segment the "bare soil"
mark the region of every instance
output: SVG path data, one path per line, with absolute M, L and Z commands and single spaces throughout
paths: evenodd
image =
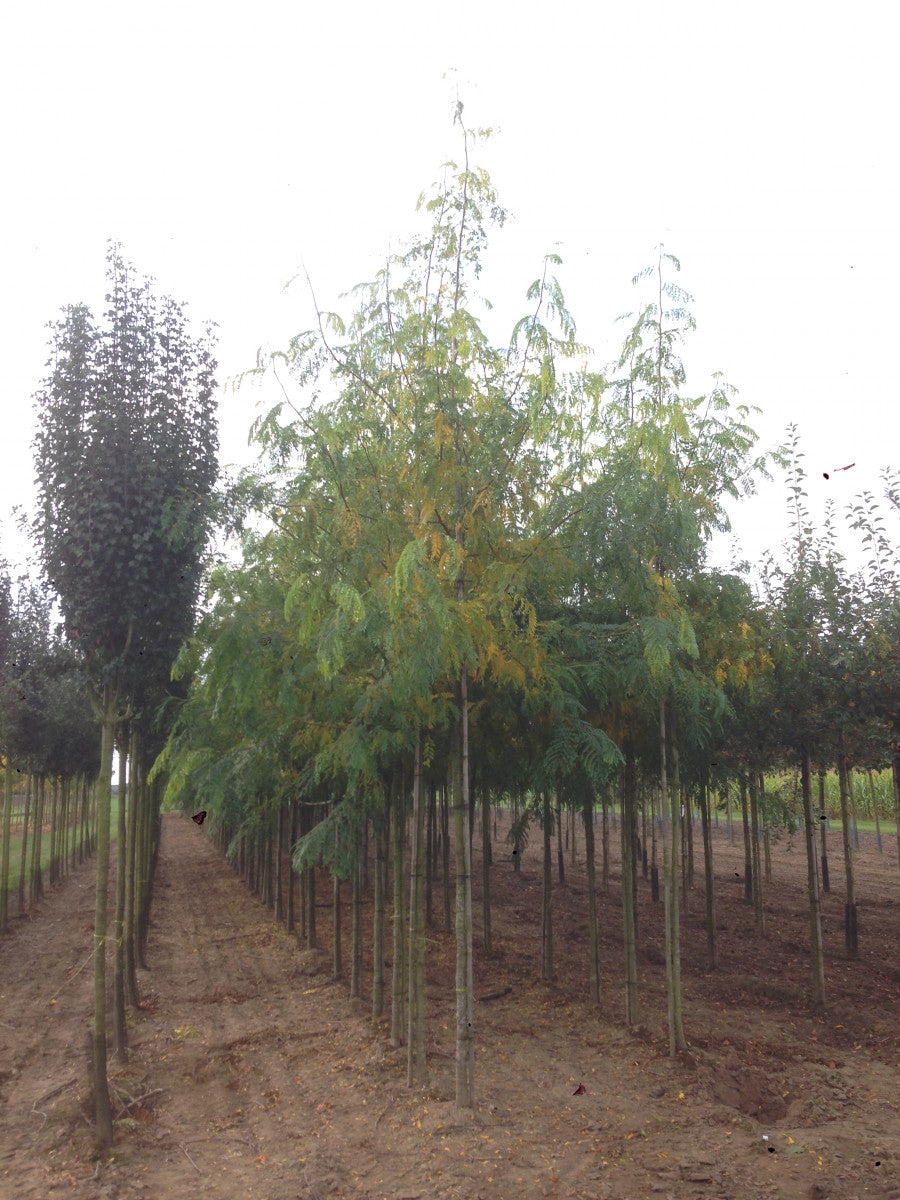
M 773 849 L 774 879 L 766 890 L 767 935 L 759 938 L 742 887 L 743 850 L 719 828 L 715 842 L 720 968 L 707 972 L 701 869 L 682 920 L 684 1020 L 691 1053 L 673 1061 L 667 1053 L 662 911 L 642 878 L 639 889 L 641 1027 L 635 1035 L 623 1027 L 622 924 L 617 857 L 608 893 L 599 896 L 603 982 L 600 1009 L 587 1003 L 587 897 L 580 827 L 577 856 L 554 900 L 557 979 L 539 981 L 540 867 L 535 843 L 515 874 L 500 831 L 492 875 L 495 953 L 476 952 L 476 995 L 505 994 L 476 1004 L 477 1111 L 463 1114 L 453 1104 L 453 935 L 436 926 L 427 931 L 429 1086 L 410 1092 L 405 1085 L 405 1050 L 391 1050 L 384 1021 L 371 1022 L 368 1001 L 350 1001 L 346 984 L 330 980 L 331 889 L 319 887 L 319 951 L 306 951 L 253 897 L 189 817 L 165 816 L 141 1011 L 130 1015 L 131 1058 L 110 1070 L 119 1119 L 112 1154 L 98 1159 L 90 1129 L 85 1036 L 91 1025 L 92 862 L 72 873 L 0 946 L 0 1200 L 101 1200 L 203 1196 L 205 1200 L 528 1200 L 552 1196 L 585 1200 L 760 1200 L 900 1198 L 900 876 L 891 838 L 880 855 L 868 834 L 857 857 L 861 959 L 848 962 L 843 951 L 843 891 L 838 835 L 832 834 L 832 892 L 823 898 L 829 1008 L 822 1018 L 809 1017 L 808 916 L 802 839 L 783 837 Z M 476 945 L 481 920 L 476 834 Z M 438 884 L 434 911 L 439 925 L 443 908 Z M 365 907 L 367 943 L 373 911 Z

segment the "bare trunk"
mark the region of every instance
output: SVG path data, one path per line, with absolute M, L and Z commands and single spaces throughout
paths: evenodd
M 808 891 L 810 918 L 812 985 L 811 1010 L 819 1014 L 825 1007 L 824 960 L 821 923 L 821 906 L 816 865 L 815 826 L 813 818 L 809 754 L 805 744 L 800 748 L 801 764 L 801 789 L 804 818 L 808 873 Z
M 620 827 L 622 858 L 622 897 L 625 963 L 625 1003 L 626 1023 L 633 1027 L 639 1023 L 639 1012 L 635 933 L 634 897 L 632 885 L 633 867 L 633 846 L 629 815 L 636 783 L 634 754 L 630 745 L 625 746 L 625 760 L 620 797 L 622 819 Z
M 125 944 L 126 870 L 127 853 L 126 832 L 126 769 L 128 737 L 124 736 L 120 741 L 117 807 L 117 857 L 116 880 L 115 938 L 113 1005 L 113 1023 L 115 1055 L 121 1061 L 127 1060 L 128 1055 L 126 1017 Z
M 595 858 L 594 820 L 593 801 L 586 800 L 583 810 L 585 834 L 585 848 L 588 892 L 589 970 L 589 997 L 596 1004 L 600 1004 L 600 987 L 598 925 Z
M 475 1104 L 474 1059 L 474 1020 L 472 932 L 471 861 L 470 855 L 469 802 L 468 701 L 466 673 L 464 668 L 460 674 L 459 694 L 460 700 L 460 718 L 457 728 L 457 753 L 453 755 L 456 762 L 453 799 L 456 864 L 456 1102 L 460 1108 L 473 1109 Z
M 715 913 L 713 854 L 710 817 L 709 812 L 709 792 L 705 773 L 700 785 L 699 799 L 702 828 L 704 859 L 708 970 L 715 970 L 717 966 L 717 941 Z
M 544 792 L 541 799 L 542 809 L 543 853 L 542 898 L 541 979 L 552 980 L 554 972 L 553 951 L 552 902 L 552 854 L 551 809 L 548 793 Z
M 847 761 L 843 754 L 839 754 L 837 765 L 839 783 L 846 885 L 845 918 L 845 945 L 848 958 L 855 959 L 859 957 L 857 912 L 857 906 L 855 894 L 855 879 L 851 841 L 851 818 Z
M 402 1045 L 406 1021 L 405 982 L 406 930 L 405 907 L 406 890 L 405 885 L 405 799 L 399 775 L 395 775 L 392 785 L 391 808 L 393 867 L 393 923 L 392 974 L 391 997 L 392 1002 L 391 1023 L 391 1045 L 396 1048 Z
M 105 1150 L 112 1144 L 112 1117 L 107 1075 L 106 968 L 107 895 L 109 868 L 111 799 L 110 786 L 115 730 L 116 695 L 110 685 L 105 686 L 102 699 L 101 761 L 97 786 L 97 862 L 94 933 L 94 1008 L 92 1084 L 94 1117 L 97 1139 Z
M 488 953 L 492 953 L 491 896 L 490 891 L 491 869 L 490 814 L 490 793 L 486 787 L 482 787 L 482 880 L 483 902 L 483 942 L 484 950 Z
M 407 1087 L 423 1084 L 426 1080 L 424 967 L 425 953 L 424 892 L 424 809 L 421 784 L 421 752 L 420 739 L 417 735 L 414 756 L 409 935 L 408 964 L 408 1026 L 407 1049 Z

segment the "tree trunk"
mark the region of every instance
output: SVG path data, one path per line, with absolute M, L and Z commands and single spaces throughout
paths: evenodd
M 39 898 L 43 895 L 41 863 L 42 836 L 45 800 L 46 778 L 43 773 L 38 776 L 35 796 L 31 856 L 31 870 L 29 891 L 30 901 L 30 907 L 33 913 Z
M 898 865 L 900 865 L 900 744 L 892 744 L 892 774 L 895 824 L 897 833 L 898 859 Z
M 589 970 L 589 996 L 591 1001 L 599 1005 L 600 1001 L 600 987 L 598 925 L 595 858 L 594 817 L 593 801 L 589 799 L 584 804 L 583 813 L 588 894 Z
M 851 817 L 847 760 L 843 754 L 839 753 L 837 764 L 840 798 L 846 885 L 845 918 L 845 945 L 848 958 L 855 959 L 859 957 L 857 912 L 857 906 L 855 894 L 855 878 L 853 862 L 853 851 L 851 843 Z
M 483 902 L 483 945 L 486 953 L 492 953 L 491 895 L 490 891 L 491 869 L 490 818 L 490 793 L 488 787 L 482 787 L 482 880 Z
M 333 898 L 332 902 L 333 916 L 332 944 L 333 956 L 333 967 L 332 976 L 335 981 L 341 979 L 343 974 L 341 930 L 341 905 L 340 878 L 336 873 L 333 877 Z
M 876 840 L 877 848 L 879 853 L 883 853 L 879 813 L 873 774 L 872 770 L 868 769 L 867 774 L 868 778 L 873 815 L 876 829 Z
M 444 922 L 444 928 L 449 933 L 452 927 L 452 911 L 450 881 L 450 845 L 449 824 L 450 804 L 448 784 L 442 787 L 441 809 L 442 831 L 442 879 Z
M 124 867 L 126 874 L 126 895 L 124 937 L 126 998 L 131 1007 L 140 1008 L 136 971 L 135 938 L 136 934 L 135 901 L 136 843 L 138 823 L 138 809 L 142 799 L 142 780 L 138 755 L 139 737 L 136 723 L 132 723 L 129 745 L 129 753 L 131 772 L 129 801 L 127 809 L 126 853 Z
M 678 872 L 681 839 L 680 820 L 680 791 L 676 761 L 672 760 L 674 769 L 673 787 L 668 787 L 666 762 L 667 758 L 667 739 L 665 701 L 660 700 L 660 784 L 661 808 L 664 815 L 663 832 L 665 920 L 665 944 L 669 1054 L 673 1057 L 686 1046 L 681 1014 L 680 939 Z M 667 843 L 666 814 L 670 825 L 671 847 Z
M 425 995 L 424 972 L 425 946 L 424 901 L 424 809 L 421 784 L 421 753 L 420 736 L 417 736 L 414 753 L 410 899 L 408 976 L 407 1087 L 423 1084 L 427 1077 L 427 1068 L 425 1046 Z
M 8 749 L 5 758 L 4 801 L 2 833 L 2 857 L 0 861 L 0 934 L 8 933 L 8 909 L 11 825 L 13 802 L 13 769 L 11 756 Z
M 307 950 L 317 949 L 316 909 L 315 902 L 316 890 L 315 865 L 310 865 L 304 872 L 303 879 L 307 893 L 306 904 L 306 946 Z
M 772 871 L 770 825 L 768 818 L 768 806 L 765 785 L 764 773 L 760 771 L 758 777 L 758 795 L 763 833 L 764 856 L 765 864 L 765 880 L 768 885 L 772 882 Z
M 744 898 L 748 903 L 753 901 L 754 891 L 752 848 L 747 799 L 747 782 L 746 775 L 741 771 L 740 778 L 740 792 L 744 845 L 745 870 L 744 875 Z
M 552 980 L 554 972 L 553 953 L 552 902 L 552 844 L 551 809 L 549 794 L 545 790 L 541 798 L 542 811 L 543 855 L 542 898 L 541 976 L 541 980 Z
M 810 763 L 807 746 L 803 744 L 800 749 L 801 765 L 801 790 L 804 818 L 808 873 L 808 890 L 810 917 L 812 988 L 811 1010 L 819 1014 L 825 1007 L 824 959 L 821 923 L 821 906 L 816 865 L 815 827 L 812 806 Z
M 828 824 L 825 803 L 825 791 L 826 773 L 823 767 L 818 770 L 818 791 L 819 809 L 817 822 L 820 829 L 821 845 L 821 866 L 822 890 L 826 893 L 830 893 L 830 882 L 827 845 L 827 832 Z
M 405 799 L 399 774 L 395 774 L 391 794 L 392 846 L 393 856 L 393 916 L 391 1045 L 396 1048 L 402 1045 L 406 1019 L 405 987 L 406 981 L 405 963 L 406 951 L 405 882 Z
M 454 795 L 454 823 L 456 866 L 456 1103 L 462 1109 L 473 1109 L 475 1104 L 474 1060 L 474 1008 L 473 985 L 471 871 L 469 815 L 469 745 L 467 680 L 465 667 L 461 670 L 459 683 L 460 717 L 455 726 L 457 754 L 451 751 L 455 766 Z
M 753 885 L 752 894 L 756 927 L 758 933 L 762 936 L 766 934 L 763 895 L 763 884 L 760 859 L 760 828 L 759 823 L 757 775 L 754 769 L 750 774 L 749 785 L 753 874 Z
M 655 786 L 651 789 L 651 866 L 650 870 L 651 890 L 651 903 L 657 904 L 660 898 L 657 833 L 660 819 L 658 815 L 658 803 L 657 790 Z
M 367 854 L 367 822 L 363 819 L 357 832 L 352 885 L 351 948 L 351 971 L 350 994 L 351 998 L 361 997 L 362 973 L 362 901 L 365 884 L 365 874 L 364 865 Z
M 109 870 L 111 800 L 110 784 L 115 733 L 117 694 L 108 683 L 104 688 L 100 715 L 102 723 L 100 767 L 97 785 L 97 862 L 94 937 L 94 1011 L 92 1089 L 96 1136 L 105 1151 L 112 1143 L 112 1117 L 107 1075 L 106 967 L 107 894 Z
M 634 907 L 634 896 L 632 884 L 633 870 L 633 842 L 630 835 L 631 831 L 630 813 L 633 795 L 636 787 L 636 778 L 634 752 L 629 743 L 625 747 L 625 765 L 621 776 L 620 797 L 621 816 L 620 833 L 622 872 L 621 894 L 622 898 L 625 969 L 625 1015 L 627 1024 L 633 1028 L 639 1021 L 638 983 L 636 956 Z
M 433 883 L 436 860 L 435 847 L 435 791 L 434 784 L 429 784 L 426 814 L 425 861 L 425 925 L 430 928 L 433 923 Z
M 275 878 L 274 882 L 275 898 L 275 907 L 274 911 L 275 921 L 284 921 L 283 876 L 284 842 L 284 808 L 280 803 L 276 815 Z
M 286 931 L 290 933 L 294 931 L 295 923 L 294 905 L 295 883 L 296 874 L 293 864 L 293 852 L 296 839 L 296 801 L 292 800 L 289 805 L 288 858 L 287 890 L 286 905 Z
M 379 811 L 374 818 L 375 857 L 373 920 L 373 968 L 372 1013 L 373 1020 L 379 1020 L 384 1014 L 384 941 L 385 919 L 385 860 L 387 855 L 385 821 L 384 811 Z
M 127 799 L 126 780 L 127 748 L 128 742 L 127 731 L 123 731 L 119 746 L 119 765 L 117 807 L 117 848 L 113 1011 L 113 1026 L 115 1055 L 121 1061 L 127 1060 L 128 1054 L 126 1017 L 125 946 L 126 870 L 127 856 L 126 827 L 126 807 Z
M 609 791 L 605 786 L 602 792 L 601 842 L 602 846 L 602 889 L 604 894 L 608 894 L 609 888 L 610 847 L 609 812 Z
M 724 785 L 727 810 L 727 825 L 729 841 L 733 844 L 734 836 L 732 806 L 732 799 L 730 785 L 727 781 Z
M 715 913 L 714 881 L 712 835 L 709 810 L 709 792 L 705 771 L 700 783 L 699 801 L 701 817 L 704 861 L 708 971 L 712 971 L 717 969 L 717 941 Z
M 562 814 L 560 797 L 558 791 L 556 797 L 555 816 L 557 839 L 557 848 L 558 880 L 560 885 L 565 884 L 565 866 L 562 835 Z

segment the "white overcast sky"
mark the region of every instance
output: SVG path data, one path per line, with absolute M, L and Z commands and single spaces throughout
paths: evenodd
M 460 147 L 450 119 L 456 86 L 469 124 L 498 129 L 477 157 L 490 172 L 512 219 L 496 236 L 483 284 L 495 303 L 494 337 L 503 338 L 525 309 L 524 293 L 551 249 L 564 257 L 559 273 L 581 337 L 608 361 L 622 332 L 613 319 L 636 305 L 630 278 L 651 261 L 658 242 L 680 257 L 698 326 L 688 356 L 690 394 L 705 391 L 710 371 L 722 370 L 744 400 L 765 410 L 757 423 L 764 447 L 779 441 L 789 420 L 799 424 L 807 457 L 811 510 L 821 516 L 826 494 L 843 504 L 859 489 L 877 490 L 879 468 L 897 463 L 900 428 L 896 343 L 900 326 L 900 213 L 897 52 L 900 10 L 882 0 L 843 4 L 789 0 L 513 4 L 396 2 L 339 4 L 50 2 L 7 6 L 0 28 L 0 99 L 3 108 L 2 365 L 3 444 L 0 491 L 3 550 L 13 553 L 10 507 L 31 502 L 31 396 L 45 371 L 47 323 L 65 303 L 82 300 L 102 308 L 105 239 L 121 239 L 128 257 L 198 318 L 219 322 L 222 381 L 252 364 L 259 344 L 276 346 L 312 322 L 307 294 L 281 287 L 305 261 L 322 307 L 338 307 L 337 294 L 370 274 L 413 228 L 415 199 Z M 751 560 L 788 534 L 782 483 L 733 511 L 734 529 Z M 258 393 L 223 396 L 223 461 L 247 460 L 246 435 Z M 853 461 L 857 466 L 824 482 L 821 473 Z

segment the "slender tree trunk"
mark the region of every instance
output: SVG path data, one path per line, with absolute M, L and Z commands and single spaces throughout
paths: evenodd
M 732 812 L 732 798 L 730 784 L 726 780 L 724 787 L 727 810 L 727 825 L 729 841 L 733 844 L 734 840 L 733 815 Z
M 849 803 L 849 808 L 852 827 L 852 837 L 854 850 L 859 851 L 860 845 L 858 822 L 858 815 L 854 783 L 854 774 L 848 761 L 845 773 Z
M 408 1025 L 407 1048 L 407 1086 L 412 1087 L 424 1083 L 427 1076 L 425 1041 L 425 994 L 424 971 L 425 947 L 424 898 L 424 809 L 421 784 L 421 738 L 417 736 L 414 754 L 409 936 L 408 963 Z
M 402 1045 L 406 1019 L 405 986 L 406 929 L 405 910 L 405 798 L 399 777 L 395 776 L 392 786 L 392 808 L 391 812 L 393 852 L 393 928 L 391 1045 L 396 1048 Z
M 126 873 L 127 853 L 126 830 L 126 772 L 128 736 L 124 730 L 119 745 L 119 766 L 117 804 L 117 848 L 113 1011 L 113 1024 L 115 1055 L 121 1061 L 127 1061 L 128 1053 L 126 1016 L 125 943 Z
M 425 871 L 425 925 L 430 928 L 433 923 L 433 882 L 436 859 L 435 848 L 435 789 L 433 784 L 429 784 L 426 814 Z
M 490 888 L 491 876 L 490 814 L 490 793 L 488 787 L 482 787 L 481 791 L 482 807 L 482 842 L 483 946 L 486 953 L 492 953 L 491 894 Z
M 376 1021 L 384 1015 L 384 885 L 385 880 L 384 863 L 387 856 L 387 842 L 384 812 L 379 810 L 374 819 L 375 835 L 375 893 L 372 918 L 372 1020 Z
M 555 816 L 557 839 L 557 850 L 558 880 L 560 885 L 565 885 L 565 865 L 562 838 L 562 818 L 561 801 L 558 791 L 556 797 Z
M 594 807 L 592 799 L 587 799 L 584 804 L 583 817 L 585 833 L 585 848 L 588 894 L 589 969 L 589 995 L 592 1002 L 599 1005 L 600 997 L 599 947 L 595 857 L 594 818 Z
M 291 800 L 289 804 L 288 862 L 286 909 L 286 932 L 294 932 L 295 922 L 294 899 L 296 874 L 293 864 L 293 855 L 296 838 L 296 801 Z
M 846 886 L 845 917 L 845 944 L 848 958 L 855 959 L 859 957 L 857 912 L 853 858 L 853 851 L 851 843 L 851 816 L 847 760 L 843 753 L 839 753 L 837 764 L 840 798 Z
M 752 903 L 754 895 L 753 863 L 752 856 L 751 833 L 749 819 L 747 799 L 747 781 L 745 773 L 741 772 L 739 781 L 744 842 L 744 857 L 745 861 L 744 884 L 744 900 Z
M 51 780 L 50 797 L 50 828 L 49 832 L 50 844 L 49 867 L 49 881 L 52 886 L 57 880 L 57 852 L 58 830 L 59 786 L 59 779 L 55 777 Z
M 335 981 L 341 979 L 343 974 L 341 916 L 341 899 L 340 878 L 336 873 L 333 877 L 333 898 L 332 902 L 333 916 L 332 944 L 333 956 L 333 965 L 332 976 Z
M 647 790 L 645 789 L 642 797 L 641 808 L 641 825 L 642 829 L 641 844 L 641 867 L 642 877 L 646 880 L 648 877 L 648 856 L 647 845 L 648 841 Z
M 818 798 L 819 802 L 818 823 L 820 829 L 821 845 L 821 866 L 822 890 L 826 893 L 830 893 L 830 882 L 827 843 L 827 833 L 828 823 L 825 802 L 825 794 L 826 772 L 824 768 L 820 768 L 818 772 Z
M 552 980 L 554 974 L 553 949 L 552 902 L 553 898 L 552 887 L 552 854 L 551 809 L 549 794 L 545 791 L 541 796 L 542 813 L 543 857 L 542 900 L 541 979 Z
M 680 805 L 679 789 L 675 784 L 669 789 L 667 774 L 667 738 L 665 700 L 660 700 L 660 799 L 663 818 L 662 830 L 663 838 L 665 945 L 668 1029 L 670 1057 L 686 1046 L 680 1023 L 680 957 L 677 952 L 679 937 L 678 910 L 678 881 Z
M 688 911 L 689 893 L 694 886 L 694 861 L 693 830 L 694 824 L 693 799 L 690 789 L 685 788 L 682 793 L 684 803 L 685 829 L 687 834 L 686 841 L 686 870 L 684 874 L 683 894 L 684 910 Z
M 872 770 L 868 769 L 867 773 L 869 785 L 871 802 L 876 829 L 876 841 L 878 852 L 882 854 L 882 840 L 878 806 L 873 774 Z
M 712 833 L 709 810 L 709 792 L 705 769 L 700 783 L 699 802 L 701 817 L 704 859 L 707 944 L 708 970 L 713 971 L 717 969 L 717 934 L 716 930 Z
M 316 949 L 317 945 L 316 909 L 315 905 L 316 889 L 315 866 L 311 865 L 304 871 L 304 881 L 307 893 L 306 904 L 306 944 L 307 950 Z
M 753 875 L 753 887 L 752 894 L 756 927 L 758 933 L 764 937 L 766 932 L 763 896 L 763 884 L 760 860 L 760 836 L 757 776 L 755 770 L 750 773 L 749 785 L 751 828 Z
M 136 955 L 135 946 L 136 928 L 135 909 L 136 846 L 138 823 L 138 812 L 142 797 L 142 780 L 139 761 L 139 736 L 137 725 L 133 721 L 129 743 L 129 753 L 131 773 L 130 786 L 130 801 L 127 806 L 126 854 L 124 864 L 126 875 L 126 894 L 124 935 L 126 995 L 128 1003 L 135 1008 L 140 1007 L 136 970 Z
M 366 850 L 366 822 L 362 819 L 356 838 L 352 884 L 351 943 L 351 970 L 350 993 L 351 998 L 361 997 L 362 971 L 362 901 L 365 874 L 363 866 Z
M 809 753 L 804 743 L 800 748 L 801 766 L 801 790 L 804 818 L 808 873 L 808 890 L 810 917 L 812 983 L 812 1011 L 817 1014 L 825 1008 L 824 958 L 821 923 L 821 906 L 816 865 L 815 826 L 813 818 Z
M 758 796 L 762 823 L 765 867 L 765 880 L 768 885 L 772 882 L 772 871 L 770 825 L 768 817 L 768 804 L 766 795 L 764 773 L 760 771 L 758 777 Z
M 11 824 L 14 792 L 13 787 L 13 769 L 11 756 L 7 750 L 5 761 L 4 798 L 2 833 L 2 858 L 0 858 L 0 933 L 8 933 L 8 918 Z
M 473 1109 L 475 1104 L 474 1053 L 474 1022 L 471 871 L 469 815 L 469 742 L 467 676 L 463 666 L 459 681 L 460 717 L 456 727 L 458 753 L 453 755 L 456 764 L 454 786 L 454 818 L 456 869 L 456 1105 L 464 1109 Z
M 107 1075 L 106 960 L 107 897 L 109 869 L 111 798 L 110 784 L 116 720 L 115 715 L 117 695 L 109 684 L 104 687 L 101 715 L 102 722 L 101 757 L 97 788 L 98 809 L 97 816 L 97 866 L 94 934 L 94 1017 L 93 1040 L 93 1104 L 96 1134 L 101 1146 L 106 1150 L 112 1143 L 112 1118 Z
M 453 925 L 450 880 L 450 840 L 449 829 L 450 803 L 448 787 L 446 783 L 442 788 L 441 810 L 442 830 L 442 877 L 444 924 L 445 931 L 450 932 Z
M 283 806 L 279 805 L 276 816 L 275 904 L 275 921 L 284 921 L 283 876 L 284 842 L 284 819 L 285 815 Z
M 671 927 L 672 973 L 673 988 L 671 998 L 673 1013 L 675 1052 L 670 1049 L 670 1053 L 687 1050 L 687 1044 L 683 1028 L 680 950 L 680 923 L 679 900 L 675 869 L 683 836 L 680 796 L 682 791 L 680 776 L 680 758 L 674 730 L 669 740 L 671 751 L 673 771 L 673 784 L 671 790 L 671 814 L 673 861 L 673 875 L 669 916 Z
M 655 904 L 659 903 L 660 896 L 658 854 L 658 839 L 657 835 L 660 818 L 658 814 L 659 802 L 655 785 L 651 790 L 650 796 L 651 800 L 651 866 L 650 870 L 651 890 L 651 901 Z
M 43 894 L 41 864 L 42 837 L 44 816 L 46 781 L 46 777 L 43 773 L 38 776 L 35 797 L 31 857 L 31 870 L 29 891 L 31 911 L 34 911 L 38 900 Z
M 576 810 L 573 804 L 568 810 L 568 824 L 571 836 L 570 853 L 570 863 L 573 870 L 576 864 Z
M 638 986 L 635 935 L 634 896 L 632 884 L 633 870 L 633 841 L 631 837 L 630 811 L 636 786 L 636 778 L 634 752 L 629 743 L 625 745 L 625 765 L 621 776 L 620 799 L 621 814 L 620 831 L 622 871 L 622 894 L 625 970 L 625 1007 L 626 1023 L 634 1028 L 639 1022 Z
M 892 774 L 895 824 L 897 833 L 898 865 L 900 865 L 900 743 L 892 744 Z
M 601 834 L 602 856 L 602 889 L 604 894 L 608 894 L 609 888 L 610 862 L 610 833 L 609 810 L 609 794 L 608 789 L 604 788 L 602 794 L 602 820 Z

